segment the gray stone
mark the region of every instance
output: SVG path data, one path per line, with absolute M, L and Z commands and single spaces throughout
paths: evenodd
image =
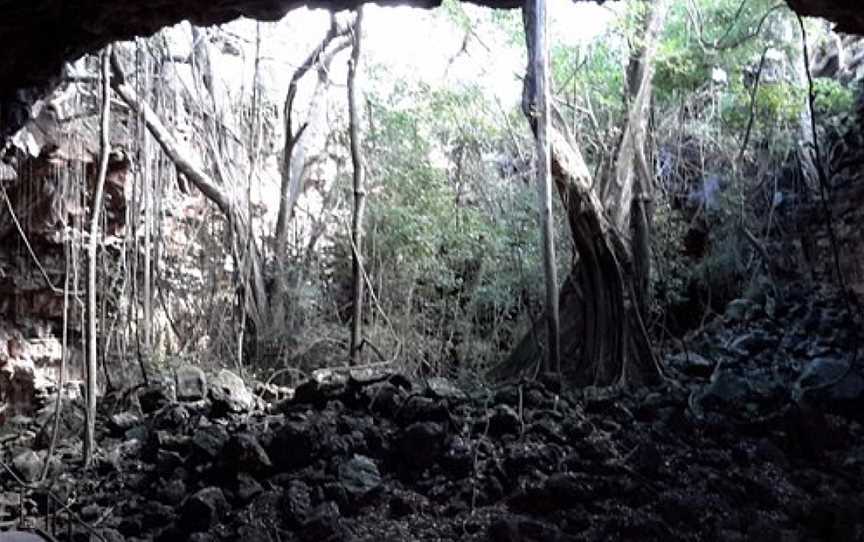
M 814 359 L 804 368 L 798 380 L 798 386 L 802 389 L 823 387 L 831 384 L 842 378 L 849 371 L 849 364 L 839 359 L 822 357 Z
M 130 429 L 141 424 L 141 419 L 132 412 L 126 411 L 110 416 L 108 427 L 115 436 L 123 435 Z
M 432 377 L 427 379 L 427 384 L 430 394 L 436 398 L 456 401 L 463 401 L 467 399 L 465 392 L 455 386 L 449 379 L 441 377 Z
M 200 490 L 188 498 L 183 507 L 181 521 L 188 532 L 196 532 L 207 531 L 218 523 L 223 514 L 228 511 L 229 507 L 223 492 L 220 488 L 211 486 Z
M 774 344 L 774 340 L 768 335 L 760 331 L 754 331 L 756 332 L 746 333 L 736 338 L 730 345 L 731 350 L 742 355 L 757 354 L 769 348 Z
M 832 358 L 817 358 L 810 362 L 804 369 L 796 384 L 797 389 L 801 396 L 821 404 L 828 410 L 840 413 L 846 413 L 856 416 L 861 416 L 862 406 L 864 406 L 864 377 L 856 369 L 851 369 L 846 361 Z
M 181 401 L 198 401 L 204 399 L 207 394 L 207 381 L 205 373 L 199 368 L 195 366 L 186 364 L 180 367 L 175 371 L 175 386 L 177 399 Z
M 752 300 L 741 298 L 732 301 L 726 306 L 725 317 L 729 322 L 744 321 L 750 318 L 756 310 L 757 306 Z
M 749 382 L 731 371 L 727 369 L 715 372 L 710 383 L 706 386 L 698 397 L 698 401 L 701 407 L 709 409 L 718 408 L 740 407 L 752 394 L 752 388 Z
M 226 370 L 222 370 L 209 382 L 209 392 L 217 414 L 246 412 L 252 409 L 255 403 L 255 399 L 252 393 L 248 389 L 242 379 L 231 371 Z
M 31 483 L 35 481 L 40 477 L 43 466 L 43 461 L 36 452 L 30 450 L 26 450 L 15 456 L 12 462 L 12 465 L 17 474 L 27 483 Z
M 670 364 L 679 368 L 681 372 L 689 376 L 699 378 L 706 378 L 710 377 L 714 370 L 715 364 L 696 352 L 689 351 L 675 354 L 669 358 Z
M 345 489 L 349 497 L 354 500 L 359 500 L 364 498 L 376 490 L 381 487 L 382 478 L 376 465 L 368 456 L 356 455 L 352 459 L 339 465 L 339 479 L 340 483 Z
M 237 476 L 235 492 L 235 495 L 238 500 L 243 503 L 247 503 L 263 492 L 263 488 L 257 480 L 251 476 L 245 473 L 241 473 Z
M 211 425 L 197 430 L 192 439 L 193 446 L 208 460 L 215 460 L 221 453 L 229 439 L 228 431 L 222 425 Z
M 437 461 L 442 452 L 444 432 L 439 424 L 431 422 L 419 422 L 407 427 L 399 443 L 400 458 L 410 467 L 418 469 L 424 469 L 429 467 Z
M 295 528 L 305 522 L 310 511 L 311 503 L 311 490 L 305 482 L 298 480 L 291 480 L 285 488 L 283 499 L 284 517 L 285 521 L 290 527 Z
M 249 433 L 240 433 L 231 437 L 225 449 L 225 457 L 228 467 L 232 472 L 239 473 L 246 473 L 259 474 L 265 472 L 272 467 L 272 463 L 268 455 L 255 436 Z

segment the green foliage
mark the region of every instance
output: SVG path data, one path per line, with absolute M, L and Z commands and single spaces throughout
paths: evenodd
M 814 81 L 813 89 L 814 93 L 814 108 L 817 115 L 829 117 L 846 114 L 853 110 L 855 99 L 854 93 L 851 89 L 837 81 L 832 79 L 819 78 Z
M 804 103 L 804 91 L 796 85 L 788 82 L 761 84 L 756 92 L 755 101 L 751 99 L 750 91 L 739 82 L 735 82 L 731 86 L 730 91 L 723 96 L 723 117 L 727 127 L 738 133 L 743 133 L 748 123 L 751 114 L 755 116 L 754 121 L 764 128 L 780 128 L 790 129 L 797 125 L 801 109 Z
M 525 298 L 537 297 L 539 262 L 534 191 L 518 178 L 502 176 L 500 160 L 515 139 L 524 136 L 506 132 L 510 121 L 524 127 L 522 118 L 503 119 L 501 110 L 474 84 L 448 90 L 402 81 L 388 89 L 380 87 L 367 96 L 373 121 L 365 138 L 369 199 L 366 217 L 367 270 L 374 283 L 387 285 L 377 293 L 386 312 L 398 315 L 406 333 L 415 337 L 406 355 L 448 365 L 454 349 L 471 346 L 472 363 L 483 363 L 503 355 L 514 335 L 515 319 Z M 343 236 L 331 262 L 334 278 L 343 292 L 350 276 L 350 249 Z M 385 78 L 386 68 L 375 67 L 376 73 Z M 346 186 L 344 197 L 350 202 L 350 194 Z

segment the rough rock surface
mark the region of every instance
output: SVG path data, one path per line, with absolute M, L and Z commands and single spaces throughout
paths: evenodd
M 80 452 L 72 438 L 57 450 L 64 466 L 54 465 L 49 486 L 107 540 L 156 541 L 489 540 L 493 541 L 718 540 L 861 540 L 864 535 L 864 392 L 856 383 L 858 360 L 846 371 L 854 345 L 840 296 L 808 292 L 799 286 L 753 302 L 746 320 L 722 317 L 686 340 L 691 353 L 668 355 L 668 371 L 677 383 L 649 390 L 559 390 L 560 383 L 548 379 L 493 387 L 432 380 L 413 382 L 400 375 L 339 379 L 340 386 L 306 385 L 302 394 L 247 413 L 214 409 L 210 399 L 186 404 L 160 398 L 159 407 L 147 415 L 107 416 L 100 425 L 100 453 L 94 471 L 81 472 L 75 460 Z M 1 514 L 19 517 L 18 485 L 0 476 Z M 38 524 L 47 514 L 43 492 L 25 491 L 25 517 Z M 1 436 L 16 456 L 35 441 L 23 428 L 18 435 Z M 87 539 L 87 530 L 74 522 L 75 539 Z M 63 514 L 57 527 L 65 533 Z

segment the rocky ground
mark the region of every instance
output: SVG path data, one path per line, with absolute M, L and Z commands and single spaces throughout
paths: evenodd
M 104 400 L 99 457 L 90 472 L 77 467 L 80 448 L 70 436 L 59 445 L 45 482 L 38 483 L 51 428 L 42 418 L 14 420 L 2 429 L 3 459 L 9 470 L 0 477 L 0 521 L 37 525 L 62 540 L 260 541 L 429 540 L 557 541 L 583 540 L 864 541 L 864 379 L 843 297 L 791 288 L 738 300 L 667 359 L 671 384 L 651 390 L 562 390 L 555 377 L 498 386 L 460 385 L 438 378 L 413 381 L 401 375 L 369 371 L 339 374 L 301 385 L 290 398 L 279 398 L 273 388 L 260 387 L 253 393 L 226 371 L 205 382 L 197 368 L 180 369 L 175 386 L 154 385 L 123 397 Z M 63 429 L 74 430 L 78 411 L 67 404 Z M 30 485 L 23 491 L 15 477 Z

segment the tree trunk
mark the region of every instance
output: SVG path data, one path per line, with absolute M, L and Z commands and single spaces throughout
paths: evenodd
M 87 332 L 86 390 L 85 430 L 83 442 L 84 467 L 90 467 L 95 447 L 95 428 L 97 385 L 97 314 L 96 291 L 96 266 L 100 213 L 110 151 L 110 65 L 109 61 L 111 46 L 109 45 L 103 52 L 101 61 L 102 73 L 102 100 L 100 138 L 100 158 L 98 174 L 91 209 L 91 218 L 88 243 Z
M 139 98 L 136 92 L 126 81 L 122 68 L 116 55 L 112 55 L 112 67 L 113 71 L 112 86 L 119 96 L 134 112 L 142 117 L 145 126 L 180 173 L 205 195 L 207 199 L 214 203 L 224 216 L 229 225 L 235 254 L 240 255 L 245 247 L 250 247 L 249 254 L 250 283 L 246 285 L 252 292 L 247 298 L 246 312 L 259 330 L 269 316 L 269 301 L 263 276 L 260 250 L 254 240 L 249 238 L 248 218 L 233 196 L 205 172 L 192 156 L 187 155 L 150 106 Z M 238 269 L 243 268 L 238 261 Z
M 361 49 L 363 6 L 357 9 L 356 22 L 354 26 L 352 52 L 348 74 L 348 93 L 349 115 L 350 147 L 353 171 L 354 206 L 352 220 L 352 271 L 353 293 L 352 322 L 350 341 L 350 365 L 358 365 L 360 360 L 361 334 L 364 290 L 362 257 L 363 221 L 366 194 L 360 144 L 359 123 L 358 98 L 361 92 L 357 84 L 357 73 Z
M 350 45 L 350 40 L 334 40 L 351 32 L 351 27 L 339 29 L 334 16 L 331 16 L 331 26 L 320 43 L 293 74 L 286 97 L 283 110 L 285 137 L 281 170 L 280 200 L 274 236 L 274 253 L 279 266 L 274 276 L 271 305 L 274 310 L 269 321 L 280 329 L 290 329 L 291 325 L 288 316 L 290 303 L 287 267 L 289 262 L 287 249 L 289 226 L 296 205 L 303 190 L 308 173 L 307 156 L 313 138 L 321 128 L 325 119 L 327 96 L 330 85 L 330 66 L 335 55 Z M 310 101 L 310 107 L 304 123 L 295 129 L 293 125 L 293 107 L 299 82 L 308 72 L 317 67 L 317 82 Z M 294 283 L 304 280 L 299 268 Z
M 546 315 L 548 326 L 548 350 L 545 369 L 549 372 L 554 371 L 560 373 L 560 327 L 557 271 L 555 258 L 552 207 L 551 152 L 549 142 L 550 101 L 549 82 L 549 63 L 548 20 L 546 0 L 533 0 L 531 4 L 533 11 L 533 41 L 535 45 L 530 61 L 529 70 L 533 70 L 533 78 L 536 84 L 534 97 L 536 109 L 524 112 L 529 116 L 533 115 L 535 126 L 537 161 L 537 182 L 543 261 L 546 290 Z
M 645 154 L 647 115 L 650 103 L 653 56 L 656 50 L 656 41 L 664 20 L 666 1 L 653 4 L 642 54 L 642 67 L 630 71 L 641 79 L 632 103 L 613 174 L 595 184 L 580 151 L 558 110 L 552 109 L 549 131 L 552 176 L 567 215 L 575 250 L 573 267 L 560 292 L 561 320 L 561 354 L 566 363 L 562 369 L 566 376 L 581 385 L 651 384 L 661 381 L 662 373 L 643 322 L 647 265 L 648 216 L 647 205 L 651 177 Z M 528 369 L 536 360 L 539 353 L 536 330 L 524 337 L 507 361 L 493 371 L 493 376 L 509 377 Z M 537 127 L 532 115 L 535 81 L 529 69 L 523 92 L 523 111 L 536 132 Z M 530 8 L 524 12 L 529 58 L 533 58 L 535 46 L 532 29 L 536 21 Z

